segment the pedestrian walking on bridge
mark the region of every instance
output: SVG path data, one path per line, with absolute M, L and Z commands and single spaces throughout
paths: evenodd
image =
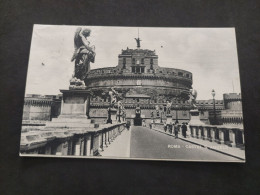
M 182 131 L 182 134 L 184 138 L 186 138 L 187 126 L 185 122 L 183 122 L 181 127 Z
M 179 126 L 177 121 L 176 121 L 174 126 L 174 130 L 175 138 L 178 138 Z
M 172 132 L 173 129 L 173 125 L 172 122 L 170 122 L 169 127 L 169 133 L 172 134 L 173 134 L 173 130 Z

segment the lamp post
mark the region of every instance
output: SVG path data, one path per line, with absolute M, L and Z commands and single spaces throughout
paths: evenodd
M 118 122 L 120 123 L 121 122 L 120 115 L 121 115 L 122 103 L 121 101 L 118 101 Z
M 163 108 L 162 107 L 160 108 L 161 110 L 160 123 L 163 123 L 162 119 L 163 117 Z
M 214 89 L 213 88 L 211 95 L 212 93 L 213 99 L 213 112 L 214 116 L 213 125 L 216 125 L 216 114 L 215 101 L 215 94 L 216 94 Z
M 175 123 L 178 123 L 178 114 L 177 110 L 178 108 L 178 104 L 176 104 L 176 119 Z
M 118 120 L 119 124 L 121 122 L 120 117 L 121 112 L 120 114 L 121 111 L 120 106 L 118 108 L 118 118 L 119 116 Z

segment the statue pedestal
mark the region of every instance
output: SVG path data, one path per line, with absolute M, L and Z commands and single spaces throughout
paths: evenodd
M 108 116 L 107 123 L 112 123 L 110 124 L 116 123 L 117 119 L 117 109 L 113 108 L 109 108 L 108 111 Z
M 93 123 L 89 117 L 90 92 L 91 91 L 85 90 L 59 90 L 63 93 L 63 97 L 61 107 L 61 113 L 59 117 L 57 118 L 53 118 L 51 122 L 46 123 L 46 128 L 70 128 L 75 129 L 94 128 L 95 124 Z
M 200 115 L 198 109 L 194 109 L 196 110 L 190 110 L 191 120 L 189 121 L 189 125 L 205 125 L 200 119 Z
M 171 124 L 172 122 L 172 115 L 168 114 L 166 116 L 166 124 Z

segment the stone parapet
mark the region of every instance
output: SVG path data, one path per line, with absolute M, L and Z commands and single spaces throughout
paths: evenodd
M 60 129 L 53 131 L 47 130 L 43 130 L 26 132 L 22 132 L 21 136 L 20 153 L 21 156 L 25 156 L 27 154 L 51 155 L 66 156 L 100 156 L 100 151 L 104 150 L 105 147 L 108 147 L 111 142 L 117 138 L 125 128 L 125 123 L 119 123 L 117 124 L 107 124 L 103 125 L 98 128 L 90 128 L 87 130 L 76 130 Z
M 189 140 L 189 136 L 194 138 L 216 143 L 221 144 L 223 144 L 232 147 L 237 147 L 243 149 L 244 149 L 245 144 L 244 137 L 244 128 L 241 126 L 229 126 L 221 125 L 217 126 L 213 125 L 188 125 L 187 138 Z M 167 131 L 165 131 L 163 123 L 152 123 L 152 128 L 167 132 L 173 134 L 173 132 L 170 132 L 168 126 L 166 130 Z M 181 125 L 178 125 L 179 129 L 179 134 L 182 135 L 182 132 Z
M 208 140 L 209 141 L 213 141 L 220 144 L 225 144 L 231 147 L 239 147 L 243 149 L 245 144 L 244 139 L 244 130 L 242 126 L 232 126 L 218 125 L 220 126 L 212 125 L 189 125 L 190 133 L 191 136 L 200 139 Z

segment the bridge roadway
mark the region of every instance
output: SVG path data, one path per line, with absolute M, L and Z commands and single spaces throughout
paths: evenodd
M 202 161 L 203 160 L 208 161 L 206 160 L 227 161 L 237 161 L 237 159 L 214 151 L 204 148 L 198 148 L 199 146 L 192 144 L 171 136 L 149 129 L 145 127 L 137 126 L 132 126 L 131 130 L 130 151 L 130 158 L 146 158 L 159 159 L 194 160 L 198 160 Z

